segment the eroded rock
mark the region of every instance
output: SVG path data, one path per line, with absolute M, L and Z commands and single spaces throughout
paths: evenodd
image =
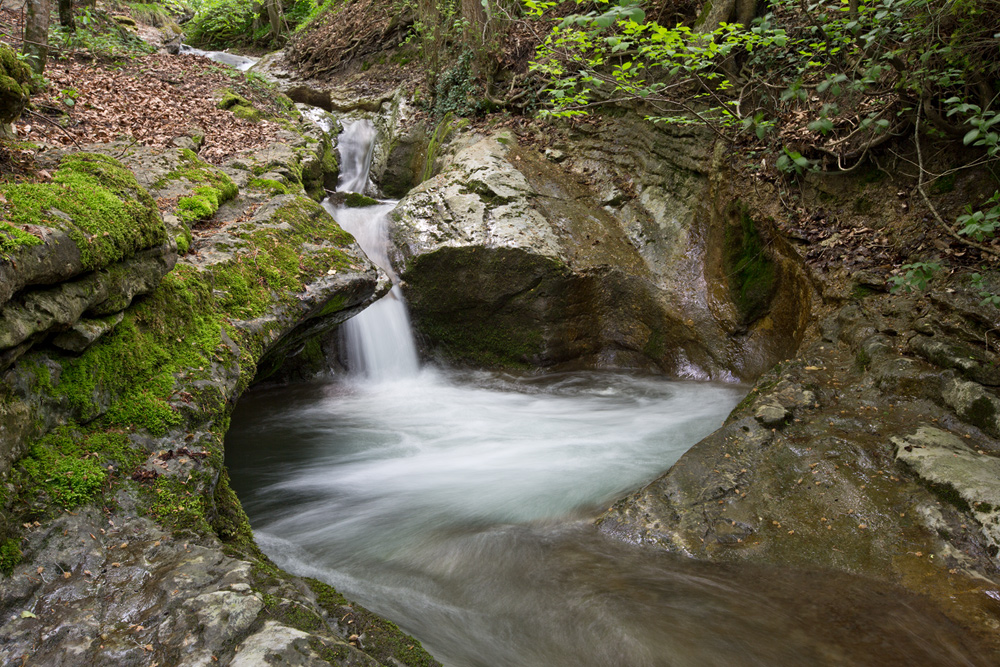
M 483 138 L 463 132 L 456 141 L 457 148 L 440 173 L 411 191 L 391 215 L 392 260 L 403 281 L 416 329 L 444 356 L 481 365 L 558 367 L 562 365 L 651 368 L 688 378 L 749 379 L 795 348 L 808 318 L 809 290 L 795 264 L 759 236 L 758 224 L 742 213 L 732 219 L 712 205 L 714 186 L 708 177 L 711 165 L 703 149 L 685 145 L 686 137 L 658 137 L 672 148 L 694 151 L 684 166 L 663 160 L 648 155 L 648 135 L 641 155 L 628 129 L 605 143 L 592 136 L 580 144 L 578 158 L 556 163 L 534 150 L 518 146 L 512 134 L 499 133 Z M 751 278 L 725 278 L 733 267 L 746 267 L 743 255 L 760 258 Z

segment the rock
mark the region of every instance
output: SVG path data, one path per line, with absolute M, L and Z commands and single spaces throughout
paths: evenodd
M 74 327 L 84 314 L 98 317 L 117 313 L 129 306 L 135 296 L 151 292 L 174 265 L 176 257 L 169 245 L 143 251 L 135 256 L 78 280 L 59 284 L 49 289 L 37 289 L 17 296 L 0 309 L 0 350 L 15 347 L 26 341 L 37 339 L 50 332 Z M 114 327 L 106 322 L 106 328 L 89 326 L 89 331 L 97 337 Z M 84 340 L 79 336 L 70 336 L 63 341 Z M 72 350 L 79 352 L 84 348 Z
M 129 171 L 113 158 L 94 153 L 78 153 L 60 156 L 52 183 L 12 184 L 0 187 L 8 203 L 8 216 L 0 235 L 5 235 L 5 260 L 0 263 L 0 371 L 6 368 L 33 345 L 51 333 L 71 329 L 85 315 L 92 318 L 110 315 L 126 308 L 135 296 L 151 292 L 177 260 L 176 249 L 168 240 L 166 229 L 153 199 Z
M 368 635 L 363 651 L 346 643 L 349 633 L 328 619 L 343 618 L 347 601 L 319 582 L 300 580 L 277 569 L 261 555 L 223 468 L 222 443 L 232 404 L 254 379 L 276 370 L 315 336 L 334 334 L 337 324 L 372 302 L 388 285 L 354 242 L 316 202 L 294 193 L 271 198 L 252 191 L 219 208 L 212 227 L 189 229 L 191 248 L 182 258 L 158 252 L 167 236 L 161 221 L 159 244 L 86 270 L 99 259 L 113 258 L 123 244 L 76 250 L 77 268 L 47 268 L 40 252 L 32 280 L 48 271 L 54 284 L 12 290 L 2 319 L 20 322 L 23 341 L 8 349 L 20 355 L 0 377 L 0 477 L 19 481 L 3 486 L 4 521 L 0 526 L 0 608 L 31 611 L 0 617 L 0 664 L 21 662 L 26 654 L 41 664 L 229 664 L 241 656 L 245 663 L 376 665 L 389 660 L 398 646 L 415 647 L 397 657 L 437 665 L 411 638 L 357 606 L 350 607 L 359 633 Z M 126 159 L 152 167 L 141 176 L 155 190 L 173 189 L 181 197 L 206 183 L 224 186 L 232 181 L 179 150 L 136 149 Z M 50 331 L 71 354 L 56 346 L 26 345 Z M 158 267 L 145 281 L 130 263 L 147 261 Z M 271 158 L 259 155 L 248 158 L 254 165 Z M 59 228 L 70 221 L 53 213 Z
M 122 321 L 124 314 L 120 312 L 102 319 L 82 319 L 76 322 L 69 330 L 53 337 L 52 344 L 61 349 L 71 352 L 81 353 L 99 338 L 109 332 Z
M 775 404 L 767 404 L 759 407 L 755 413 L 755 419 L 765 426 L 770 427 L 775 427 L 783 425 L 784 421 L 791 415 L 783 406 Z
M 685 378 L 750 379 L 794 347 L 805 325 L 810 295 L 802 274 L 779 252 L 765 253 L 755 222 L 743 215 L 736 220 L 742 236 L 729 242 L 732 252 L 767 258 L 757 273 L 769 278 L 742 313 L 731 294 L 750 294 L 749 282 L 707 289 L 719 262 L 723 274 L 725 248 L 704 245 L 703 239 L 722 238 L 707 229 L 731 223 L 699 208 L 712 193 L 705 161 L 694 174 L 660 162 L 646 178 L 630 146 L 613 146 L 591 139 L 586 158 L 555 164 L 534 150 L 517 146 L 512 136 L 503 132 L 481 139 L 465 134 L 455 141 L 461 146 L 440 174 L 413 189 L 391 214 L 392 261 L 403 282 L 416 330 L 444 357 L 485 366 L 575 366 L 654 368 Z M 625 197 L 600 189 L 629 177 L 637 194 Z M 592 171 L 598 160 L 602 174 L 589 184 L 577 169 Z M 673 194 L 667 195 L 662 178 L 675 180 Z
M 931 427 L 921 427 L 914 433 L 901 437 L 892 438 L 895 448 L 895 457 L 909 466 L 925 481 L 971 511 L 976 518 L 991 548 L 991 554 L 995 557 L 1000 551 L 1000 459 L 974 451 L 960 438 L 949 432 Z
M 7 130 L 6 126 L 19 118 L 30 99 L 32 74 L 29 68 L 17 58 L 14 51 L 6 45 L 0 45 L 0 136 L 5 135 Z

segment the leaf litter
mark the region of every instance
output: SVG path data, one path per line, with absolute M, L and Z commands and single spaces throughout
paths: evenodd
M 117 62 L 93 60 L 78 56 L 50 61 L 45 74 L 50 83 L 46 91 L 32 97 L 34 113 L 23 117 L 17 125 L 19 137 L 28 141 L 67 145 L 72 144 L 103 143 L 124 139 L 146 146 L 163 147 L 171 145 L 176 138 L 202 134 L 206 139 L 198 154 L 207 161 L 218 164 L 240 152 L 262 148 L 275 141 L 280 125 L 264 120 L 257 123 L 237 117 L 229 111 L 216 108 L 223 91 L 232 89 L 249 99 L 265 113 L 277 112 L 273 100 L 275 92 L 263 90 L 261 84 L 250 81 L 241 73 L 200 56 L 154 54 Z M 75 104 L 66 106 L 67 91 L 71 91 Z

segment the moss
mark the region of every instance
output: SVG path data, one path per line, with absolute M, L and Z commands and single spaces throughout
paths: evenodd
M 661 359 L 666 353 L 666 340 L 661 330 L 653 329 L 643 347 L 643 353 L 648 357 L 652 359 Z
M 128 309 L 119 325 L 78 356 L 52 350 L 45 353 L 45 364 L 27 357 L 22 363 L 33 364 L 34 388 L 63 402 L 77 422 L 33 444 L 18 466 L 21 514 L 51 517 L 51 510 L 95 499 L 119 477 L 127 478 L 149 455 L 132 444 L 127 434 L 139 430 L 158 437 L 184 426 L 191 414 L 212 415 L 212 426 L 220 446 L 209 450 L 207 464 L 221 469 L 221 439 L 227 425 L 228 396 L 239 394 L 251 382 L 270 331 L 267 327 L 236 328 L 230 320 L 296 306 L 304 283 L 352 261 L 337 245 L 354 243 L 316 202 L 291 196 L 272 216 L 273 227 L 246 227 L 247 231 L 232 230 L 247 244 L 241 256 L 202 270 L 181 262 L 154 291 Z M 190 484 L 161 474 L 145 495 L 147 511 L 170 530 L 204 533 L 213 529 L 232 549 L 255 555 L 249 524 L 223 473 L 216 484 L 203 472 Z M 235 371 L 240 375 L 223 390 L 213 379 Z M 0 541 L 11 535 L 0 532 Z
M 197 534 L 205 534 L 212 530 L 206 519 L 203 497 L 182 481 L 176 478 L 161 475 L 156 480 L 153 487 L 150 513 L 166 527 L 174 532 L 191 532 Z
M 858 284 L 854 286 L 851 292 L 850 297 L 851 300 L 862 300 L 876 293 L 874 289 L 865 285 Z
M 0 44 L 0 124 L 10 123 L 18 118 L 30 99 L 32 74 L 28 66 L 18 60 L 13 50 L 5 44 Z
M 744 205 L 736 203 L 727 210 L 727 221 L 724 234 L 724 268 L 730 288 L 730 295 L 739 312 L 742 324 L 749 325 L 767 312 L 777 281 L 775 266 L 769 257 L 764 242 L 748 210 Z
M 866 349 L 860 349 L 857 353 L 855 359 L 855 365 L 858 370 L 863 372 L 868 370 L 872 362 L 871 356 Z
M 991 401 L 985 396 L 981 396 L 971 403 L 971 404 L 962 415 L 968 422 L 993 434 L 997 433 L 997 412 L 995 407 Z
M 10 576 L 17 565 L 21 563 L 22 555 L 20 547 L 20 540 L 16 538 L 6 538 L 0 545 L 0 573 Z
M 230 200 L 238 195 L 238 189 L 228 175 L 200 159 L 191 149 L 180 149 L 181 164 L 178 169 L 166 175 L 154 184 L 154 189 L 161 189 L 172 181 L 184 179 L 196 187 L 203 186 L 208 186 L 218 191 L 218 198 L 220 204 Z
M 0 190 L 7 200 L 7 225 L 0 234 L 12 238 L 9 233 L 10 226 L 38 225 L 64 230 L 80 249 L 84 269 L 92 270 L 120 261 L 142 249 L 165 243 L 167 239 L 166 231 L 154 201 L 138 183 L 133 174 L 112 158 L 94 153 L 76 153 L 62 160 L 51 183 L 24 183 L 0 186 Z M 33 243 L 22 235 L 14 243 Z
M 183 231 L 175 236 L 175 240 L 178 252 L 181 255 L 185 255 L 188 251 L 193 238 L 189 228 L 185 224 Z
M 249 187 L 264 191 L 273 196 L 289 194 L 289 191 L 286 185 L 276 180 L 268 179 L 254 178 L 249 181 Z
M 482 202 L 489 207 L 493 207 L 505 204 L 513 200 L 513 197 L 502 197 L 492 190 L 487 184 L 482 181 L 476 180 L 471 180 L 459 191 L 463 194 L 477 194 Z
M 195 188 L 192 195 L 178 199 L 177 208 L 178 217 L 186 224 L 192 224 L 196 222 L 206 220 L 215 214 L 221 204 L 233 198 L 236 193 L 235 186 L 227 189 L 221 189 L 208 185 L 204 185 Z
M 216 106 L 220 109 L 225 110 L 229 110 L 236 106 L 245 106 L 252 107 L 252 103 L 247 99 L 231 90 L 223 91 L 223 94 Z
M 11 252 L 18 248 L 23 247 L 38 245 L 42 243 L 41 239 L 36 236 L 11 225 L 4 221 L 0 220 L 0 254 L 6 254 Z
M 348 193 L 345 198 L 344 202 L 346 206 L 355 208 L 371 206 L 378 204 L 378 201 L 370 197 L 357 193 Z
M 860 196 L 855 200 L 852 208 L 854 212 L 861 215 L 865 215 L 871 213 L 874 208 L 874 202 L 865 196 Z
M 40 493 L 51 503 L 63 509 L 72 509 L 90 500 L 100 491 L 107 477 L 107 471 L 102 463 L 100 454 L 90 451 L 77 439 L 78 435 L 71 428 L 63 427 L 46 436 L 32 445 L 18 464 L 19 485 L 22 495 L 32 502 Z
M 347 301 L 347 297 L 344 295 L 337 295 L 326 303 L 320 313 L 320 317 L 328 316 L 343 310 Z
M 421 176 L 421 182 L 426 181 L 434 175 L 434 165 L 441 147 L 450 136 L 454 132 L 456 128 L 464 126 L 468 121 L 462 122 L 456 120 L 453 113 L 449 112 L 444 115 L 432 134 L 427 147 L 425 164 Z
M 256 123 L 263 119 L 263 115 L 261 111 L 251 106 L 237 105 L 229 109 L 233 114 L 239 118 L 247 120 Z
M 956 178 L 956 174 L 948 174 L 934 180 L 930 188 L 931 193 L 940 195 L 952 192 L 955 188 Z
M 350 603 L 332 587 L 315 579 L 304 579 L 316 597 L 318 605 L 334 618 L 349 620 L 352 633 L 365 636 L 365 652 L 381 664 L 404 664 L 410 667 L 441 667 L 439 663 L 427 652 L 417 640 L 401 631 L 396 625 L 371 613 L 362 607 Z

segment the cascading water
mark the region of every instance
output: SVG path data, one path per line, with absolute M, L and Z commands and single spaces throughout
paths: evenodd
M 242 56 L 228 53 L 224 51 L 206 51 L 192 47 L 186 44 L 180 44 L 179 51 L 179 55 L 196 55 L 206 57 L 212 60 L 235 68 L 240 71 L 247 71 L 257 63 L 259 59 L 246 56 Z
M 595 372 L 522 377 L 418 367 L 401 294 L 390 294 L 347 323 L 352 367 L 364 369 L 350 378 L 246 395 L 236 408 L 226 446 L 231 477 L 265 552 L 286 570 L 324 580 L 413 634 L 440 660 L 455 667 L 860 664 L 978 664 L 974 655 L 956 643 L 942 617 L 925 615 L 919 601 L 873 583 L 843 575 L 704 564 L 615 542 L 598 533 L 586 517 L 658 474 L 719 424 L 743 392 L 730 386 Z M 392 202 L 356 209 L 329 207 L 336 218 L 386 271 L 385 224 Z M 344 171 L 339 190 L 366 190 L 374 130 L 354 123 L 341 136 Z
M 387 256 L 388 233 L 387 217 L 396 202 L 384 201 L 372 206 L 359 207 L 337 206 L 327 201 L 324 205 L 341 227 L 352 234 L 370 259 L 390 276 L 394 284 L 390 293 L 358 315 L 346 322 L 342 329 L 350 368 L 374 380 L 384 381 L 414 376 L 418 370 L 418 358 L 403 296 Z M 345 127 L 339 138 L 341 154 L 341 172 L 337 190 L 343 192 L 365 193 L 369 188 L 369 175 L 376 136 L 375 128 L 369 120 L 359 120 Z

